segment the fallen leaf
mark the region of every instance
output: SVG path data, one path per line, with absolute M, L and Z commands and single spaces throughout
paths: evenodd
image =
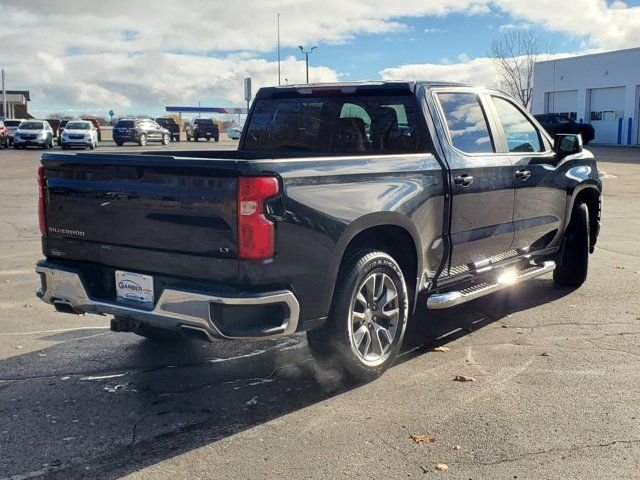
M 42 353 L 38 353 L 38 357 L 46 357 L 47 355 Z
M 435 469 L 439 471 L 447 471 L 449 467 L 447 466 L 449 465 L 442 463 L 438 463 L 440 464 L 436 464 Z
M 246 402 L 246 405 L 249 406 L 253 406 L 257 405 L 258 401 L 258 397 L 256 396 L 255 396 L 253 398 Z
M 471 382 L 475 381 L 475 379 L 471 377 L 463 375 L 457 375 L 454 377 L 454 381 L 463 382 Z
M 23 349 L 23 346 L 22 345 L 19 345 L 15 346 L 15 349 L 19 349 L 17 350 Z
M 504 324 L 503 323 L 502 328 L 508 328 L 510 327 L 506 324 Z
M 433 351 L 438 352 L 445 352 L 451 350 L 448 347 L 440 346 L 433 348 Z
M 30 304 L 25 304 L 24 303 L 23 308 L 29 308 L 33 306 Z
M 627 267 L 621 266 L 615 266 L 612 268 L 617 269 L 624 269 Z
M 436 440 L 435 438 L 428 435 L 417 435 L 413 434 L 408 437 L 416 443 L 422 443 L 427 444 L 435 442 Z
M 455 450 L 460 450 L 461 448 L 461 446 L 459 445 L 453 445 L 452 449 L 453 448 Z
M 541 356 L 548 357 L 549 355 L 549 353 L 545 352 L 543 352 L 539 355 Z

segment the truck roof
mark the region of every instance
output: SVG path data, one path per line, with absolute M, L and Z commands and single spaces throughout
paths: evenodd
M 285 94 L 289 94 L 311 90 L 330 90 L 334 89 L 343 91 L 348 94 L 351 90 L 379 90 L 414 92 L 417 86 L 433 87 L 446 86 L 465 86 L 472 87 L 480 85 L 467 84 L 455 82 L 437 81 L 391 81 L 373 80 L 371 81 L 343 82 L 319 83 L 297 84 L 290 84 L 277 86 L 263 87 L 258 90 L 255 98 L 268 98 Z

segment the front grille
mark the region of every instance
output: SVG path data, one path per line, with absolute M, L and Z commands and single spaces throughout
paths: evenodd
M 84 139 L 84 135 L 69 135 L 70 140 L 71 139 L 78 140 Z
M 36 139 L 37 136 L 35 135 L 21 135 L 21 138 L 25 140 L 32 140 Z

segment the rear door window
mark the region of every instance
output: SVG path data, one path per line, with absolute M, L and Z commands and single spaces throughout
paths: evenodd
M 509 152 L 539 152 L 544 150 L 538 130 L 535 127 L 520 109 L 511 102 L 503 98 L 491 96 L 501 124 L 503 128 Z
M 467 92 L 456 92 L 452 93 L 438 93 L 437 97 L 442 108 L 448 129 L 452 145 L 459 150 L 466 153 L 493 153 L 495 150 L 485 114 L 478 97 L 475 93 Z
M 375 94 L 359 95 L 355 94 L 314 97 L 291 96 L 291 98 L 259 99 L 255 103 L 244 140 L 243 148 L 247 150 L 347 154 L 375 153 L 379 154 L 412 153 L 428 151 L 428 138 L 424 127 L 419 129 L 419 112 L 414 95 L 392 96 Z

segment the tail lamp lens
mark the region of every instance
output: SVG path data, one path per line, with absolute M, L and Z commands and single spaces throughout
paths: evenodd
M 47 229 L 45 211 L 45 203 L 46 185 L 45 170 L 43 166 L 39 166 L 37 174 L 38 190 L 38 212 L 39 228 L 42 235 L 45 236 L 47 235 Z
M 274 253 L 274 224 L 264 214 L 264 200 L 274 196 L 279 192 L 279 185 L 276 177 L 238 177 L 238 251 L 240 259 L 260 260 L 272 257 Z

